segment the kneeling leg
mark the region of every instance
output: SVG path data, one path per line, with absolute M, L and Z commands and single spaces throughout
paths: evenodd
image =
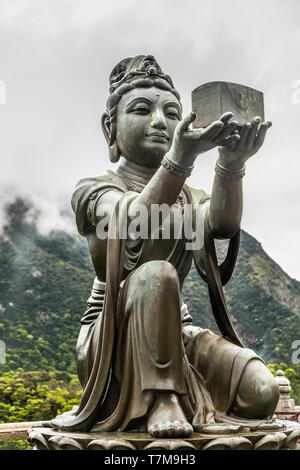
M 177 271 L 170 263 L 163 261 L 151 261 L 138 268 L 128 281 L 126 287 L 125 317 L 129 317 L 133 329 L 140 363 L 140 382 L 144 395 L 151 391 L 154 396 L 153 405 L 147 416 L 147 429 L 150 434 L 156 437 L 171 437 L 188 436 L 194 430 L 188 422 L 180 404 L 180 395 L 187 393 L 183 370 L 183 352 L 180 301 L 180 289 Z
M 279 398 L 279 389 L 274 377 L 264 364 L 258 360 L 251 360 L 246 367 L 241 380 L 236 398 L 232 408 L 232 413 L 239 417 L 249 419 L 265 419 L 272 416 L 274 414 Z

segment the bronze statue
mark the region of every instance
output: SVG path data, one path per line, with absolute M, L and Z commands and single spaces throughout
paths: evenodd
M 110 74 L 110 94 L 102 121 L 102 128 L 109 147 L 109 155 L 112 162 L 120 162 L 116 172 L 109 171 L 104 176 L 82 179 L 77 185 L 72 201 L 79 233 L 87 238 L 96 274 L 87 310 L 84 315 L 77 345 L 77 367 L 83 391 L 80 407 L 53 419 L 52 427 L 70 431 L 146 431 L 155 437 L 187 436 L 217 422 L 221 426 L 244 423 L 255 423 L 272 418 L 279 396 L 278 385 L 261 358 L 249 349 L 243 347 L 230 322 L 221 288 L 230 278 L 237 255 L 242 208 L 242 183 L 246 161 L 258 151 L 271 124 L 256 117 L 242 125 L 232 119 L 232 113 L 227 112 L 205 128 L 189 128 L 196 116 L 192 113 L 182 119 L 180 97 L 170 77 L 165 74 L 152 56 L 139 56 L 122 60 Z M 192 325 L 192 319 L 181 296 L 181 288 L 190 269 L 193 258 L 199 274 L 207 281 L 212 306 L 222 337 Z M 158 238 L 123 236 L 120 227 L 128 227 L 140 206 L 146 207 L 149 215 L 154 204 L 168 204 L 172 236 L 163 238 L 161 224 Z M 217 146 L 219 153 L 211 196 L 186 184 L 186 178 L 191 174 L 196 157 Z M 202 217 L 204 244 L 198 249 L 186 250 L 186 238 L 175 237 L 174 226 L 182 227 L 185 209 L 188 205 L 193 208 L 191 218 Z M 224 262 L 218 268 L 213 239 L 230 239 L 228 253 Z M 106 214 L 108 237 L 100 237 L 96 227 L 104 220 L 106 207 L 111 208 L 110 214 Z

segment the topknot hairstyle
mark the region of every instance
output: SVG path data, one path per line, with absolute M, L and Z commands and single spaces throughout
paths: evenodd
M 114 122 L 116 117 L 116 106 L 124 93 L 131 90 L 136 87 L 150 87 L 155 86 L 161 89 L 169 91 L 174 94 L 180 102 L 180 95 L 175 89 L 172 80 L 169 75 L 163 73 L 159 65 L 153 56 L 149 55 L 139 55 L 132 58 L 128 58 L 124 59 L 117 64 L 112 71 L 109 78 L 110 87 L 109 90 L 111 93 L 107 101 L 107 111 L 110 116 L 111 122 Z

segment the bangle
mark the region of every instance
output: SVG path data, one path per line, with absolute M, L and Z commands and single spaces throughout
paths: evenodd
M 192 166 L 184 167 L 180 165 L 172 159 L 169 156 L 165 155 L 161 163 L 161 164 L 167 171 L 173 175 L 186 178 L 190 176 L 194 167 L 192 164 Z
M 215 173 L 222 178 L 227 179 L 225 180 L 239 179 L 244 177 L 245 175 L 245 167 L 244 165 L 241 169 L 235 170 L 230 170 L 224 167 L 218 162 L 217 161 L 215 168 Z

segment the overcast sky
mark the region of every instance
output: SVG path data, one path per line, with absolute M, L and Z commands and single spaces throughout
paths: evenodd
M 274 121 L 262 150 L 248 162 L 244 186 L 244 207 L 243 228 L 262 242 L 263 248 L 293 277 L 300 279 L 299 161 L 300 95 L 293 86 L 300 85 L 300 0 L 233 0 L 226 2 L 219 0 L 108 0 L 0 0 L 0 104 L 0 122 L 0 151 L 1 165 L 0 180 L 2 191 L 32 192 L 49 200 L 60 198 L 61 203 L 69 201 L 75 183 L 82 177 L 102 174 L 110 167 L 106 145 L 100 129 L 100 119 L 108 93 L 108 74 L 120 59 L 140 54 L 153 54 L 165 72 L 169 73 L 181 94 L 185 113 L 190 112 L 190 92 L 200 84 L 217 80 L 238 82 L 261 90 L 265 95 L 266 118 Z M 199 157 L 189 184 L 211 192 L 217 149 Z

